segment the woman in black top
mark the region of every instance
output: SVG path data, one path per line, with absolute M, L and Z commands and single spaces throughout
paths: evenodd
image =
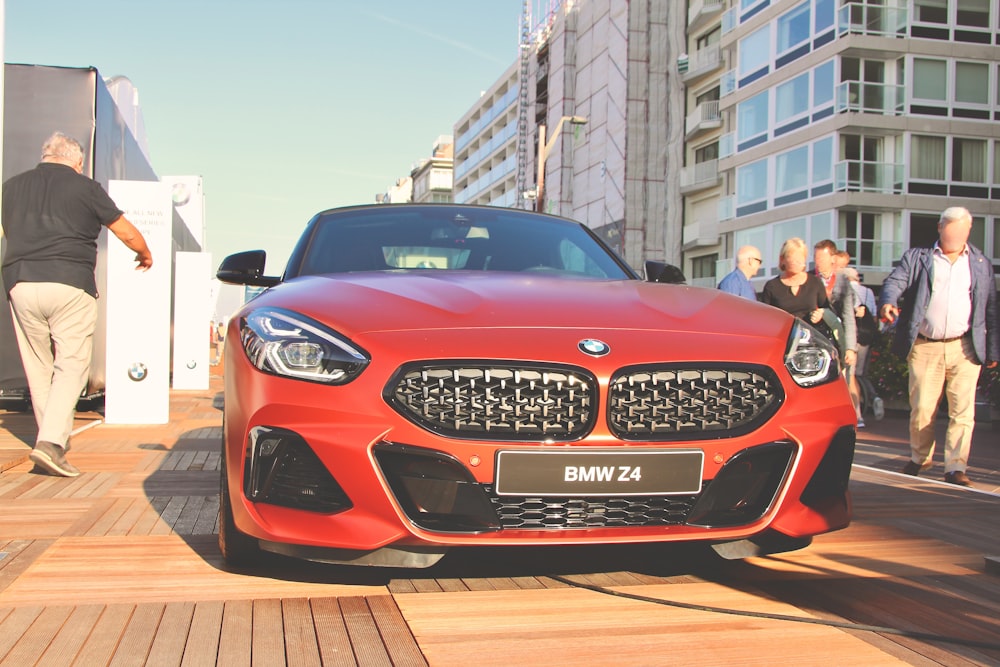
M 825 287 L 817 276 L 806 271 L 808 250 L 806 243 L 798 237 L 785 241 L 780 249 L 779 266 L 781 274 L 765 283 L 761 298 L 762 302 L 779 308 L 812 324 L 818 324 L 823 319 L 823 309 L 830 307 Z

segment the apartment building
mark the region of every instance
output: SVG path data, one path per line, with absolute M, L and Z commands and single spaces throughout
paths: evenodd
M 1000 266 L 1000 124 L 1000 6 L 989 0 L 868 0 L 691 0 L 687 11 L 687 52 L 677 67 L 686 86 L 685 165 L 680 176 L 685 212 L 683 234 L 684 269 L 693 284 L 712 285 L 733 266 L 736 248 L 747 243 L 760 247 L 765 261 L 756 285 L 777 274 L 777 253 L 783 240 L 797 235 L 811 244 L 828 237 L 848 251 L 869 285 L 878 286 L 905 248 L 933 243 L 939 213 L 950 205 L 965 205 L 975 217 L 971 241 Z
M 514 62 L 462 117 L 454 127 L 454 199 L 456 203 L 488 205 L 506 207 L 520 207 L 517 177 L 519 73 L 518 63 Z
M 412 168 L 410 176 L 412 184 L 412 202 L 417 203 L 448 203 L 452 201 L 453 191 L 453 140 L 451 135 L 441 135 L 435 142 L 432 148 L 431 157 L 420 161 Z
M 684 46 L 685 6 L 677 0 L 655 0 L 629 3 L 618 0 L 550 0 L 522 32 L 521 57 L 505 73 L 455 125 L 455 202 L 533 208 L 582 221 L 606 239 L 632 266 L 641 269 L 647 258 L 680 263 L 681 201 L 676 179 L 683 157 L 679 128 L 684 118 L 683 86 L 671 72 Z

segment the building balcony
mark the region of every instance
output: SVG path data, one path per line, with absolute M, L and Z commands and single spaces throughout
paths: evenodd
M 834 164 L 834 190 L 840 192 L 859 192 L 889 194 L 902 194 L 904 186 L 904 165 L 900 163 L 888 163 L 853 160 L 846 160 Z
M 725 221 L 734 219 L 735 215 L 735 197 L 733 196 L 721 197 L 718 202 L 717 215 L 719 221 Z
M 725 12 L 722 17 L 721 26 L 721 34 L 725 35 L 733 30 L 737 25 L 738 20 L 737 7 L 734 6 Z
M 721 183 L 721 179 L 718 167 L 718 160 L 713 159 L 683 168 L 680 173 L 680 191 L 682 195 L 688 194 L 716 186 Z
M 835 109 L 837 113 L 850 112 L 870 113 L 885 115 L 902 115 L 905 110 L 905 87 L 901 85 L 863 82 L 859 81 L 845 81 L 837 85 L 835 92 Z
M 717 245 L 720 241 L 719 232 L 719 224 L 717 220 L 704 220 L 686 224 L 683 226 L 683 248 L 685 251 L 700 247 L 705 247 Z
M 720 75 L 720 97 L 724 97 L 729 94 L 735 92 L 737 86 L 736 79 L 736 70 L 729 70 Z
M 690 140 L 694 136 L 702 132 L 713 129 L 717 129 L 721 127 L 721 118 L 718 100 L 712 100 L 700 104 L 696 107 L 695 111 L 687 116 L 685 125 L 686 131 L 686 139 Z
M 681 72 L 682 82 L 687 83 L 718 70 L 721 66 L 722 62 L 721 49 L 716 45 L 699 50 L 691 57 L 683 56 L 687 58 L 687 70 Z
M 732 156 L 735 151 L 735 133 L 729 132 L 720 136 L 719 141 L 719 159 Z
M 723 2 L 720 0 L 691 0 L 688 12 L 687 27 L 688 35 L 693 33 L 717 19 L 723 9 Z
M 904 7 L 892 7 L 852 3 L 840 7 L 837 14 L 837 33 L 839 37 L 849 34 L 886 37 L 905 37 L 908 33 L 909 26 L 908 19 L 908 10 Z

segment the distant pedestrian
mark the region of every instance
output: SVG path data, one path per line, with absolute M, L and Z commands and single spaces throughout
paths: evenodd
M 854 377 L 857 351 L 856 324 L 854 305 L 855 301 L 854 292 L 846 275 L 840 265 L 848 260 L 849 256 L 846 252 L 838 251 L 835 243 L 829 239 L 825 239 L 815 244 L 813 257 L 816 276 L 822 281 L 831 305 L 830 309 L 826 314 L 825 321 L 830 329 L 837 331 L 837 339 L 843 358 L 843 372 L 848 385 L 857 417 L 857 427 L 862 429 L 865 425 L 861 414 L 860 397 Z
M 970 211 L 961 207 L 950 207 L 943 212 L 938 223 L 939 240 L 930 248 L 913 248 L 904 253 L 899 264 L 884 281 L 880 299 L 880 314 L 888 323 L 898 320 L 892 350 L 907 359 L 909 375 L 910 435 L 911 459 L 901 471 L 914 476 L 931 467 L 935 444 L 935 419 L 942 393 L 947 394 L 949 419 L 944 442 L 945 482 L 966 486 L 972 486 L 966 472 L 975 420 L 975 392 L 982 366 L 995 367 L 1000 356 L 1000 332 L 997 319 L 997 297 L 992 263 L 981 251 L 968 243 L 972 222 Z
M 37 440 L 29 458 L 40 468 L 53 475 L 76 477 L 81 472 L 65 459 L 77 402 L 89 378 L 93 335 L 97 320 L 97 294 L 95 272 L 97 239 L 104 225 L 136 254 L 137 269 L 146 270 L 152 266 L 152 257 L 143 236 L 125 217 L 98 182 L 82 175 L 83 153 L 78 141 L 57 132 L 44 141 L 40 165 L 3 183 L 2 224 L 7 246 L 2 265 L 2 275 L 12 310 L 14 326 L 38 428 Z
M 762 264 L 762 258 L 760 252 L 756 247 L 748 245 L 739 248 L 736 258 L 736 267 L 720 281 L 718 288 L 723 291 L 752 300 L 757 301 L 757 295 L 750 281 L 757 273 Z

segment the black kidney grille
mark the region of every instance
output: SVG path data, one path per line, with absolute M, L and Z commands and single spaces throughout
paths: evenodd
M 683 525 L 700 495 L 633 497 L 587 497 L 583 498 L 498 496 L 487 489 L 503 529 L 558 529 Z
M 429 430 L 449 436 L 504 440 L 527 440 L 540 439 L 567 441 L 580 439 L 590 431 L 595 416 L 593 407 L 597 381 L 583 371 L 565 367 L 451 365 L 413 368 L 404 371 L 389 393 L 389 400 L 398 412 Z
M 675 367 L 647 368 L 626 369 L 614 377 L 609 388 L 609 426 L 614 434 L 625 440 L 664 440 L 681 437 L 686 438 L 728 437 L 747 432 L 759 426 L 777 410 L 784 398 L 780 382 L 767 367 Z

